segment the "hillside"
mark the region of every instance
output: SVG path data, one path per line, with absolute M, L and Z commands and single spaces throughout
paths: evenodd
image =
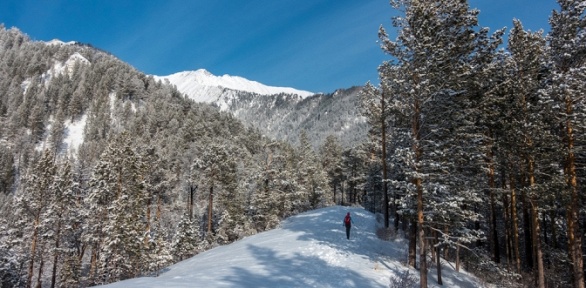
M 297 145 L 299 141 L 299 137 L 302 132 L 306 133 L 315 150 L 322 145 L 327 136 L 331 135 L 335 136 L 343 147 L 353 147 L 365 139 L 368 128 L 365 120 L 359 110 L 360 105 L 359 93 L 362 87 L 354 87 L 349 89 L 341 89 L 329 94 L 318 94 L 302 99 L 290 94 L 280 94 L 261 97 L 255 95 L 239 93 L 237 97 L 232 97 L 232 101 L 226 101 L 227 105 L 225 110 L 230 112 L 238 119 L 251 126 L 257 128 L 260 132 L 269 137 Z
M 173 85 L 188 98 L 197 102 L 212 104 L 222 110 L 230 113 L 247 125 L 256 129 L 268 137 L 298 145 L 300 134 L 305 131 L 314 148 L 318 148 L 329 135 L 336 136 L 344 147 L 353 147 L 362 141 L 366 137 L 367 128 L 365 120 L 360 113 L 359 93 L 362 87 L 354 87 L 347 89 L 340 89 L 332 93 L 321 93 L 317 94 L 288 87 L 272 87 L 240 77 L 227 75 L 219 76 L 214 75 L 204 69 L 193 71 L 181 72 L 166 76 L 155 76 L 154 78 Z
M 306 212 L 286 219 L 278 228 L 245 238 L 232 244 L 212 249 L 164 269 L 158 277 L 144 277 L 117 282 L 103 287 L 170 287 L 341 287 L 389 287 L 391 276 L 398 277 L 408 270 L 410 275 L 418 276 L 419 272 L 403 265 L 407 257 L 407 243 L 404 239 L 388 242 L 378 239 L 375 233 L 377 225 L 374 214 L 357 207 L 334 206 Z M 455 273 L 449 264 L 443 263 L 443 275 L 444 287 L 481 287 L 480 283 L 473 277 L 464 272 Z M 353 216 L 354 226 L 351 233 L 351 240 L 346 240 L 342 219 L 348 210 Z M 429 283 L 435 283 L 435 273 L 429 273 Z
M 0 283 L 10 287 L 57 285 L 83 287 L 97 285 L 146 274 L 190 256 L 197 250 L 207 250 L 273 228 L 286 217 L 330 204 L 334 198 L 320 159 L 307 143 L 297 146 L 263 137 L 257 130 L 248 128 L 231 114 L 205 103 L 198 103 L 185 97 L 173 87 L 142 73 L 108 53 L 86 44 L 34 41 L 16 28 L 7 29 L 0 27 Z

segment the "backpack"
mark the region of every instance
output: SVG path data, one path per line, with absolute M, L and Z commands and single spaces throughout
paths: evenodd
M 347 226 L 348 225 L 351 223 L 351 217 L 348 215 L 347 214 L 344 220 L 344 222 Z

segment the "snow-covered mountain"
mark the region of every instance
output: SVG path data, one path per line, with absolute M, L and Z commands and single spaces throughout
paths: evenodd
M 295 143 L 302 130 L 306 131 L 314 147 L 320 146 L 328 135 L 337 136 L 345 147 L 350 147 L 359 142 L 366 134 L 366 125 L 358 110 L 359 105 L 358 100 L 359 86 L 348 89 L 342 89 L 330 94 L 318 94 L 286 87 L 272 87 L 240 77 L 227 75 L 221 76 L 215 76 L 203 68 L 196 71 L 181 72 L 166 76 L 154 76 L 155 79 L 175 85 L 179 91 L 195 101 L 212 104 L 224 111 L 232 113 L 235 117 L 248 125 L 256 128 L 269 137 Z
M 254 235 L 228 245 L 215 248 L 163 269 L 159 277 L 146 277 L 131 279 L 104 286 L 132 288 L 137 287 L 328 287 L 388 287 L 392 279 L 409 278 L 418 286 L 419 271 L 405 266 L 407 255 L 407 241 L 402 239 L 389 242 L 380 240 L 374 231 L 380 226 L 375 219 L 375 215 L 361 208 L 336 206 L 311 211 L 291 217 L 283 222 L 280 228 Z M 442 268 L 443 287 L 481 287 L 480 282 L 473 276 L 463 271 L 455 272 L 450 264 L 443 262 Z M 350 241 L 346 239 L 342 221 L 346 212 L 350 212 L 354 221 Z M 436 281 L 436 273 L 430 271 L 427 282 L 433 285 Z
M 48 45 L 54 45 L 58 46 L 69 45 L 73 45 L 77 43 L 78 42 L 74 41 L 64 42 L 58 39 L 53 39 L 53 40 L 45 42 Z
M 163 81 L 168 80 L 171 84 L 176 86 L 178 90 L 185 94 L 190 98 L 198 102 L 213 103 L 217 102 L 219 98 L 223 95 L 226 89 L 238 91 L 242 91 L 262 95 L 271 95 L 283 93 L 288 94 L 294 94 L 304 98 L 316 94 L 311 92 L 299 90 L 293 88 L 268 86 L 258 82 L 246 79 L 242 77 L 229 75 L 217 76 L 204 69 L 200 69 L 195 71 L 189 71 L 181 72 L 165 76 L 154 76 L 155 78 Z

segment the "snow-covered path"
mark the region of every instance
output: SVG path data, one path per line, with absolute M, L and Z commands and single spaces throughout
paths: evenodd
M 218 247 L 166 268 L 159 277 L 142 277 L 111 284 L 104 287 L 288 287 L 389 287 L 389 276 L 399 274 L 408 269 L 400 263 L 406 262 L 407 253 L 405 241 L 391 242 L 380 241 L 375 234 L 375 215 L 361 208 L 335 206 L 307 212 L 285 220 L 279 228 L 248 237 L 229 245 Z M 449 266 L 444 269 L 444 287 L 479 287 L 474 279 L 466 274 L 454 273 Z M 346 240 L 345 231 L 342 223 L 345 213 L 350 211 L 354 222 L 350 240 Z M 433 286 L 435 274 L 430 271 L 429 282 Z M 412 270 L 411 274 L 419 275 L 417 271 Z

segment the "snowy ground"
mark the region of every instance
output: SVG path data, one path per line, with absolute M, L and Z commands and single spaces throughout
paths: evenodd
M 285 220 L 279 228 L 242 239 L 234 243 L 207 251 L 164 269 L 159 277 L 145 277 L 127 280 L 104 286 L 106 287 L 278 287 L 390 287 L 390 276 L 400 274 L 408 269 L 403 265 L 407 259 L 407 244 L 404 240 L 391 242 L 380 241 L 375 234 L 377 224 L 373 214 L 361 208 L 335 206 L 307 212 Z M 443 265 L 443 287 L 481 287 L 474 277 L 464 273 L 457 273 L 448 265 Z M 351 239 L 347 241 L 342 221 L 347 211 L 351 213 L 354 223 L 351 233 Z M 434 270 L 430 270 L 428 281 L 430 287 L 437 287 Z M 419 272 L 411 269 L 410 274 L 419 276 Z

